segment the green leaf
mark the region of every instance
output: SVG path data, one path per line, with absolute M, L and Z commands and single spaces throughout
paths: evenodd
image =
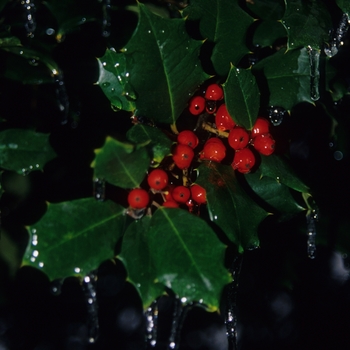
M 146 125 L 141 124 L 137 124 L 130 129 L 127 134 L 127 138 L 131 141 L 135 143 L 148 143 L 152 146 L 153 156 L 153 161 L 159 163 L 163 160 L 165 156 L 169 155 L 171 151 L 172 142 L 159 128 L 153 127 Z
M 246 33 L 249 27 L 255 20 L 241 8 L 237 0 L 193 0 L 190 4 L 184 11 L 184 15 L 188 16 L 188 20 L 200 20 L 200 31 L 203 37 L 214 43 L 214 47 L 211 59 L 217 74 L 223 76 L 227 75 L 230 69 L 230 63 L 237 65 L 244 55 L 248 54 L 249 50 L 246 44 Z
M 226 81 L 223 85 L 227 110 L 237 124 L 244 127 L 249 130 L 252 129 L 258 115 L 260 103 L 260 93 L 254 77 L 250 69 L 246 70 L 232 66 L 228 77 Z
M 220 227 L 231 241 L 236 244 L 240 251 L 259 246 L 259 241 L 257 231 L 260 223 L 268 214 L 250 198 L 238 182 L 234 171 L 231 166 L 224 165 L 212 162 L 205 162 L 199 166 L 198 170 L 199 174 L 196 182 L 206 189 L 207 197 L 207 205 L 211 221 Z
M 128 81 L 126 66 L 125 55 L 121 53 L 118 53 L 110 49 L 106 49 L 105 55 L 98 59 L 99 69 L 99 77 L 97 83 L 111 103 L 116 109 L 120 109 L 128 111 L 133 111 L 135 108 L 135 104 L 127 89 L 130 84 Z
M 286 51 L 282 49 L 276 53 L 264 59 L 252 67 L 252 69 L 259 82 L 266 82 L 267 86 L 263 85 L 259 86 L 261 91 L 265 91 L 265 96 L 269 95 L 269 101 L 265 101 L 271 106 L 278 106 L 289 110 L 295 105 L 302 102 L 306 102 L 313 103 L 310 92 L 310 60 L 306 47 L 299 50 Z M 266 92 L 267 88 L 269 93 Z
M 253 38 L 253 45 L 263 47 L 272 46 L 276 40 L 287 36 L 286 30 L 283 26 L 280 21 L 275 21 L 269 20 L 271 21 L 260 21 L 254 33 Z
M 309 188 L 300 180 L 291 167 L 283 158 L 276 155 L 265 156 L 261 155 L 261 162 L 259 170 L 261 174 L 261 177 L 267 176 L 272 178 L 281 183 L 299 192 L 309 193 Z
M 322 1 L 314 0 L 305 1 L 301 0 L 286 1 L 286 11 L 282 19 L 282 22 L 288 33 L 288 49 L 296 49 L 302 47 L 310 46 L 315 49 L 321 49 L 323 45 L 329 38 L 329 33 L 332 28 L 332 23 L 330 14 L 326 7 Z
M 0 11 L 4 10 L 3 9 L 9 1 L 10 0 L 1 0 L 0 3 Z
M 92 165 L 94 169 L 94 174 L 95 178 L 102 178 L 112 184 L 126 189 L 138 187 L 144 178 L 149 167 L 150 163 L 150 157 L 145 147 L 140 147 L 138 148 L 134 145 L 127 143 L 123 143 L 114 139 L 111 137 L 107 137 L 104 145 L 102 148 L 95 151 L 96 155 L 95 159 Z
M 22 174 L 32 170 L 42 170 L 45 164 L 50 160 L 56 157 L 56 155 L 49 142 L 49 135 L 47 134 L 39 133 L 32 130 L 16 129 L 8 129 L 0 132 L 0 167 L 4 169 L 14 171 L 20 174 Z
M 246 5 L 250 11 L 251 11 L 258 16 L 256 17 L 266 20 L 277 20 L 281 19 L 285 11 L 285 0 L 248 0 L 247 2 L 246 0 Z
M 150 12 L 143 4 L 139 4 L 140 16 L 137 28 L 129 42 L 123 50 L 126 58 L 127 71 L 130 84 L 127 91 L 134 96 L 137 109 L 135 113 L 156 121 L 170 124 L 175 122 L 187 105 L 189 99 L 201 83 L 209 77 L 202 69 L 198 56 L 202 42 L 191 39 L 187 33 L 184 19 L 164 19 Z
M 348 15 L 350 14 L 350 4 L 348 0 L 336 0 L 336 3 L 341 10 Z
M 152 218 L 147 235 L 150 253 L 157 273 L 157 280 L 173 290 L 178 295 L 187 299 L 188 302 L 202 300 L 210 309 L 215 310 L 219 307 L 219 303 L 223 287 L 232 280 L 224 266 L 225 245 L 220 242 L 216 235 L 206 222 L 184 210 L 175 208 L 166 208 L 162 207 L 156 211 Z
M 267 176 L 263 176 L 260 168 L 253 173 L 246 174 L 245 177 L 249 185 L 256 194 L 266 203 L 273 208 L 274 213 L 281 214 L 285 217 L 290 217 L 306 209 L 298 204 L 294 197 L 292 195 L 289 188 L 285 185 L 273 178 Z
M 144 306 L 145 307 L 149 306 L 153 300 L 154 300 L 162 294 L 164 290 L 164 286 L 160 283 L 156 283 L 157 275 L 148 242 L 148 231 L 151 219 L 149 216 L 145 216 L 140 220 L 134 221 L 128 228 L 123 237 L 123 242 L 120 255 L 119 256 L 123 262 L 127 270 L 129 278 L 139 292 Z
M 77 200 L 55 204 L 48 204 L 47 212 L 36 224 L 29 227 L 30 239 L 24 258 L 24 264 L 39 268 L 48 275 L 50 279 L 62 278 L 76 274 L 84 275 L 97 268 L 102 261 L 114 257 L 116 244 L 123 234 L 125 222 L 124 208 L 111 201 L 100 202 L 91 197 Z

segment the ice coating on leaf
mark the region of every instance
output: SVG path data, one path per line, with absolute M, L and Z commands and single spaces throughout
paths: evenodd
M 320 97 L 319 89 L 320 73 L 319 68 L 320 54 L 320 50 L 314 49 L 310 46 L 308 46 L 307 49 L 309 57 L 310 65 L 310 94 L 311 98 L 313 101 L 317 101 Z

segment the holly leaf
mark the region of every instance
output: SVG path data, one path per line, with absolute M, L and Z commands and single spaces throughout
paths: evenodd
M 46 214 L 35 224 L 28 228 L 30 236 L 28 247 L 25 253 L 23 263 L 40 269 L 48 275 L 50 279 L 62 278 L 77 274 L 84 275 L 97 268 L 101 262 L 115 256 L 115 248 L 124 231 L 125 219 L 124 208 L 111 201 L 100 202 L 92 198 L 86 198 L 55 204 L 49 203 Z
M 129 226 L 123 237 L 123 242 L 119 258 L 123 261 L 128 273 L 128 278 L 134 285 L 140 295 L 145 308 L 151 304 L 151 302 L 161 295 L 164 291 L 164 286 L 161 284 L 156 282 L 157 276 L 156 269 L 152 257 L 152 253 L 149 248 L 148 239 L 148 232 L 151 219 L 149 216 L 145 216 L 140 220 L 136 220 Z
M 25 174 L 29 171 L 34 170 L 42 170 L 45 164 L 52 159 L 56 157 L 56 155 L 49 142 L 49 134 L 39 133 L 32 130 L 24 129 L 8 129 L 0 132 L 0 167 L 4 169 L 14 171 L 20 174 Z
M 206 189 L 207 197 L 207 205 L 211 221 L 220 227 L 229 239 L 238 247 L 241 251 L 259 246 L 259 241 L 257 232 L 260 222 L 269 214 L 255 203 L 242 188 L 237 179 L 234 171 L 231 166 L 224 165 L 212 162 L 203 162 L 198 169 L 199 174 L 196 182 Z
M 341 10 L 348 15 L 350 14 L 350 3 L 346 0 L 336 0 L 336 3 Z
M 141 124 L 137 124 L 132 127 L 127 133 L 127 138 L 131 141 L 137 143 L 150 143 L 153 153 L 153 162 L 159 163 L 163 160 L 165 156 L 169 155 L 171 151 L 172 141 L 158 128 L 153 127 L 146 125 Z
M 307 193 L 309 192 L 309 188 L 301 181 L 295 173 L 292 168 L 283 158 L 276 155 L 265 156 L 261 155 L 261 162 L 259 170 L 261 177 L 267 176 L 272 178 L 278 182 L 283 184 L 295 190 L 295 191 Z
M 190 38 L 186 31 L 185 19 L 166 19 L 158 16 L 149 11 L 145 5 L 139 3 L 140 16 L 137 28 L 129 42 L 122 50 L 126 58 L 126 65 L 130 84 L 128 90 L 135 98 L 136 109 L 135 114 L 146 117 L 155 121 L 171 124 L 175 122 L 187 105 L 189 99 L 201 83 L 209 77 L 201 68 L 201 64 L 198 57 L 202 42 Z
M 332 23 L 330 14 L 324 3 L 316 0 L 303 1 L 303 0 L 286 1 L 286 10 L 281 22 L 286 28 L 288 35 L 288 49 L 297 49 L 297 48 L 310 46 L 315 49 L 321 49 L 323 45 L 329 38 L 329 33 L 332 28 Z
M 124 143 L 114 139 L 111 137 L 107 137 L 104 145 L 101 149 L 95 150 L 95 158 L 91 166 L 94 168 L 94 178 L 101 178 L 114 185 L 126 189 L 138 187 L 144 178 L 149 167 L 150 163 L 150 157 L 145 147 L 143 146 L 138 146 L 128 143 Z
M 218 309 L 221 295 L 224 286 L 232 280 L 224 266 L 224 257 L 226 246 L 220 242 L 215 233 L 204 220 L 182 209 L 174 208 L 166 208 L 162 207 L 156 211 L 152 218 L 147 235 L 147 239 L 151 256 L 157 275 L 157 281 L 172 289 L 175 293 L 189 302 L 202 300 L 212 311 Z
M 284 109 L 289 110 L 295 105 L 302 102 L 314 103 L 311 98 L 310 73 L 310 59 L 306 48 L 301 49 L 289 51 L 282 49 L 271 56 L 267 57 L 252 67 L 252 69 L 261 85 L 259 87 L 261 91 L 267 91 L 264 95 L 269 96 L 269 101 L 266 101 L 267 105 L 283 107 Z
M 199 21 L 201 35 L 206 38 L 214 44 L 213 52 L 211 59 L 217 74 L 223 76 L 227 75 L 230 69 L 230 63 L 237 65 L 244 55 L 248 54 L 249 50 L 246 44 L 246 33 L 251 24 L 254 22 L 254 19 L 241 8 L 237 0 L 193 0 L 190 4 L 184 11 L 184 15 L 188 17 L 188 20 Z
M 265 47 L 272 46 L 276 40 L 287 36 L 287 33 L 284 27 L 280 21 L 267 20 L 265 21 L 260 21 L 253 35 L 253 45 L 256 46 Z
M 235 122 L 239 125 L 244 127 L 249 130 L 252 129 L 258 115 L 260 103 L 260 93 L 254 77 L 250 69 L 246 70 L 232 66 L 227 79 L 223 86 L 225 97 L 226 106 L 229 113 Z
M 248 9 L 254 13 L 259 18 L 266 20 L 277 20 L 281 19 L 285 11 L 285 0 L 260 0 L 256 1 L 252 0 L 245 1 L 245 3 Z
M 110 101 L 112 106 L 120 110 L 132 111 L 135 110 L 134 94 L 129 92 L 130 84 L 128 81 L 128 74 L 126 70 L 126 66 L 125 55 L 121 53 L 118 53 L 108 48 L 102 58 L 98 58 L 99 72 L 99 77 L 97 83 L 99 85 L 106 96 Z

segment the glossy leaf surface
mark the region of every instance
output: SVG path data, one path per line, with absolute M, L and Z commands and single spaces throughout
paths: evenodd
M 211 221 L 220 227 L 229 239 L 234 243 L 242 250 L 257 247 L 259 243 L 257 232 L 258 227 L 261 221 L 268 215 L 266 211 L 256 204 L 243 189 L 237 180 L 235 173 L 231 166 L 224 165 L 212 162 L 207 162 L 200 165 L 198 169 L 199 175 L 196 183 L 204 187 L 207 193 L 207 205 Z
M 223 85 L 227 110 L 236 123 L 237 124 L 244 127 L 248 130 L 252 129 L 258 115 L 260 102 L 260 94 L 255 78 L 250 69 L 246 70 L 232 66 L 228 77 L 226 81 Z
M 189 99 L 200 84 L 209 77 L 202 70 L 198 56 L 202 42 L 190 38 L 186 31 L 184 19 L 164 19 L 150 12 L 143 4 L 139 4 L 140 16 L 137 28 L 126 47 L 122 50 L 126 57 L 126 65 L 130 84 L 127 90 L 128 94 L 134 96 L 136 107 L 136 114 L 160 122 L 171 124 L 175 122 L 187 105 Z
M 280 21 L 274 21 L 258 21 L 260 22 L 258 26 L 254 32 L 253 39 L 253 45 L 258 46 L 265 47 L 273 45 L 277 39 L 283 38 L 287 36 L 287 33 Z
M 289 110 L 298 103 L 305 102 L 313 103 L 310 92 L 310 61 L 307 50 L 304 48 L 299 50 L 286 51 L 282 49 L 273 55 L 266 58 L 253 66 L 253 73 L 257 76 L 257 80 L 261 82 L 263 81 L 261 75 L 263 74 L 266 79 L 267 86 L 263 85 L 259 86 L 262 91 L 268 88 L 269 94 L 269 100 L 265 102 L 272 106 L 279 106 Z M 268 94 L 264 93 L 266 97 Z
M 124 54 L 115 52 L 114 50 L 107 49 L 103 57 L 98 59 L 99 69 L 99 77 L 97 82 L 106 96 L 110 101 L 112 106 L 118 109 L 129 111 L 133 111 L 135 108 L 135 103 L 128 95 L 127 87 L 129 83 L 127 75 L 125 58 Z
M 305 1 L 301 0 L 295 0 L 286 2 L 286 11 L 282 19 L 282 22 L 288 33 L 288 49 L 296 49 L 302 47 L 310 46 L 316 49 L 322 48 L 324 42 L 328 40 L 329 36 L 329 31 L 331 30 L 332 26 L 330 15 L 324 3 L 316 0 Z
M 246 5 L 249 10 L 256 14 L 256 17 L 266 20 L 277 20 L 281 19 L 285 11 L 285 1 L 283 0 L 261 0 L 257 1 L 246 1 Z
M 350 12 L 350 4 L 348 0 L 336 0 L 336 2 L 339 7 L 343 12 L 348 14 L 349 16 Z
M 249 26 L 254 22 L 253 18 L 244 11 L 239 5 L 237 0 L 193 0 L 184 12 L 184 16 L 188 16 L 188 20 L 200 20 L 200 31 L 202 36 L 215 44 L 211 59 L 213 63 L 215 70 L 219 75 L 223 76 L 227 75 L 230 69 L 230 63 L 236 65 L 249 50 L 246 45 L 245 37 Z M 228 41 L 231 44 L 227 45 Z
M 142 146 L 139 148 L 132 144 L 120 142 L 108 136 L 102 148 L 95 151 L 96 155 L 95 159 L 91 166 L 94 168 L 94 174 L 95 178 L 101 178 L 112 184 L 126 189 L 138 187 L 144 178 L 149 167 L 150 163 L 150 157 L 145 147 Z
M 49 142 L 49 135 L 47 134 L 40 133 L 27 129 L 8 129 L 0 132 L 0 167 L 7 170 L 11 170 L 21 174 L 25 173 L 32 170 L 42 170 L 44 166 L 49 160 L 53 159 L 56 155 Z
M 62 278 L 77 274 L 84 275 L 97 268 L 102 261 L 114 257 L 116 244 L 123 233 L 125 221 L 124 208 L 112 201 L 98 202 L 93 197 L 54 204 L 48 204 L 47 213 L 34 225 L 29 227 L 30 239 L 24 258 L 24 264 L 39 268 L 48 275 L 50 279 Z
M 140 124 L 135 125 L 128 131 L 127 136 L 129 140 L 135 143 L 148 143 L 149 141 L 151 148 L 152 146 L 153 159 L 156 163 L 160 163 L 165 156 L 169 155 L 171 150 L 172 142 L 159 128 L 153 127 L 146 125 Z

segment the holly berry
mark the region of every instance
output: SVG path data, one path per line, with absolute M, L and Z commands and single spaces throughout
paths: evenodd
M 172 192 L 172 196 L 175 201 L 179 203 L 186 203 L 190 198 L 191 194 L 190 189 L 184 186 L 178 186 L 174 188 Z
M 128 196 L 128 200 L 129 206 L 133 208 L 134 209 L 141 209 L 146 208 L 149 202 L 149 195 L 147 191 L 143 189 L 138 188 L 131 190 Z
M 198 138 L 195 133 L 189 130 L 184 130 L 179 133 L 177 137 L 177 140 L 179 144 L 187 145 L 193 149 L 197 146 L 199 142 Z
M 254 137 L 253 144 L 254 148 L 260 153 L 267 156 L 272 154 L 274 152 L 275 148 L 275 141 L 271 135 L 272 134 L 267 133 L 256 136 L 255 139 Z
M 260 117 L 258 117 L 253 127 L 251 134 L 252 138 L 256 137 L 257 135 L 269 133 L 270 123 L 267 119 Z
M 196 96 L 192 98 L 189 104 L 189 109 L 190 113 L 194 115 L 198 115 L 202 113 L 205 110 L 206 106 L 206 102 L 203 96 Z
M 226 148 L 225 146 L 220 139 L 216 138 L 211 138 L 206 142 L 200 155 L 200 159 L 205 160 L 211 160 L 216 162 L 220 162 L 225 158 L 226 154 Z M 214 139 L 216 140 L 211 140 Z
M 207 202 L 206 195 L 206 190 L 202 187 L 196 184 L 195 184 L 190 187 L 191 192 L 191 196 L 194 201 L 199 204 L 204 204 Z
M 223 99 L 224 95 L 223 90 L 221 86 L 217 84 L 212 84 L 208 86 L 205 93 L 205 99 L 209 100 L 216 101 Z
M 250 172 L 255 163 L 255 157 L 252 151 L 248 148 L 243 148 L 245 149 L 237 150 L 235 153 L 233 161 L 231 165 L 234 169 L 239 171 L 240 172 L 245 174 Z
M 243 149 L 244 148 L 248 145 L 250 138 L 248 132 L 242 127 L 237 126 L 231 130 L 228 137 L 228 142 L 231 147 L 235 150 Z
M 155 169 L 148 175 L 147 180 L 148 183 L 151 188 L 155 190 L 161 190 L 165 188 L 167 186 L 168 182 L 168 175 L 164 170 L 160 169 Z
M 226 106 L 225 102 L 224 104 L 220 105 L 216 113 L 215 120 L 216 128 L 221 131 L 230 130 L 234 128 L 236 124 L 235 123 L 229 114 L 226 107 Z
M 179 206 L 180 205 L 176 202 L 172 200 L 168 200 L 170 201 L 165 201 L 163 204 L 164 207 L 173 208 L 178 208 Z
M 192 148 L 186 145 L 178 144 L 177 144 L 174 150 L 173 155 L 173 159 L 176 165 L 179 169 L 187 169 L 190 165 L 192 161 L 194 156 L 194 152 Z

